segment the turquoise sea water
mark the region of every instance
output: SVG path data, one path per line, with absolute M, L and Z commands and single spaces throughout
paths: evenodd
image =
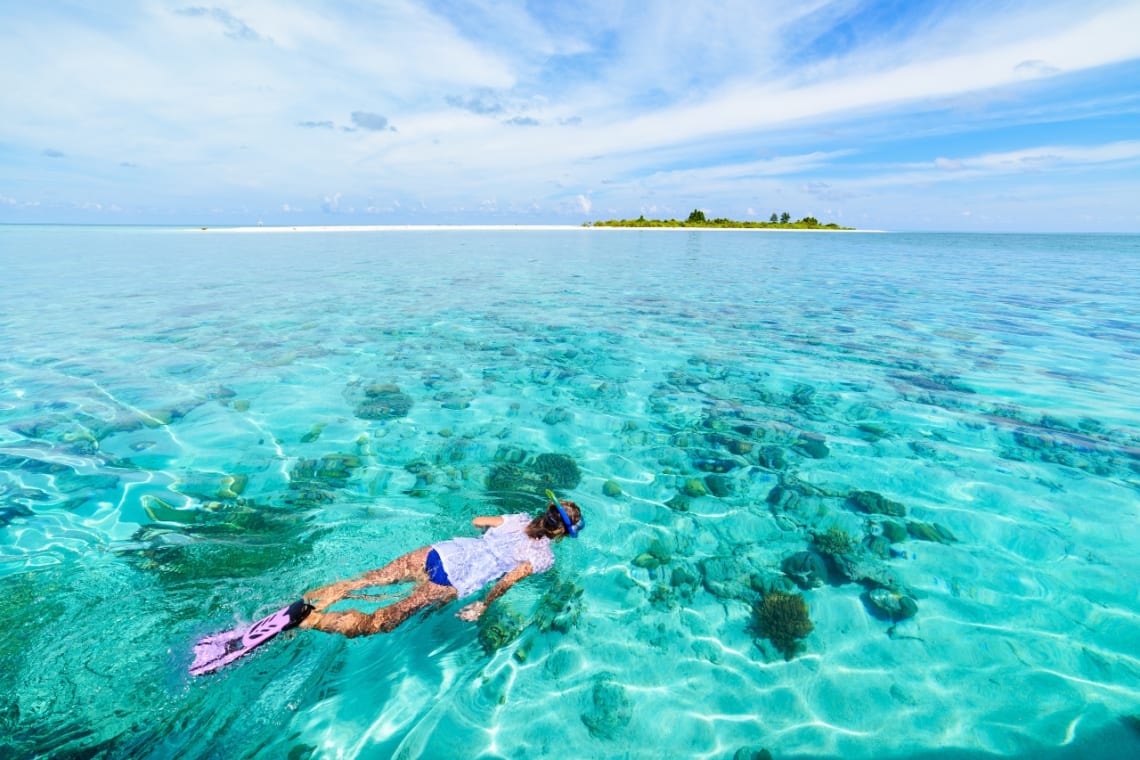
M 1140 236 L 884 235 L 692 231 L 408 231 L 252 234 L 164 229 L 0 227 L 0 620 L 0 755 L 7 757 L 748 757 L 765 747 L 776 757 L 1125 757 L 1140 754 Z M 549 483 L 582 505 L 588 524 L 580 540 L 558 545 L 556 569 L 513 588 L 477 626 L 456 620 L 454 606 L 383 636 L 350 640 L 314 632 L 287 633 L 217 676 L 186 676 L 195 639 L 276 610 L 306 589 L 378 566 L 408 549 L 471 531 L 472 515 L 542 508 L 538 493 Z M 803 595 L 813 628 L 787 660 L 767 636 L 756 611 L 780 592 Z

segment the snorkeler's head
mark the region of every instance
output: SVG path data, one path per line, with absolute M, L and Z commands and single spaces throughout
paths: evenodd
M 567 500 L 559 500 L 551 490 L 546 491 L 549 501 L 546 512 L 541 518 L 542 526 L 545 532 L 552 538 L 568 535 L 573 538 L 577 537 L 579 533 L 585 526 L 580 507 L 574 502 Z

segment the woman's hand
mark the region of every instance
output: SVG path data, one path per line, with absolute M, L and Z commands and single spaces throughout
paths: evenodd
M 464 607 L 457 613 L 457 617 L 468 622 L 476 622 L 486 608 L 486 604 L 480 600 Z

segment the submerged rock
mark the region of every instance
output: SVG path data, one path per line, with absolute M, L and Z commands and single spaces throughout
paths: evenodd
M 354 414 L 357 418 L 372 420 L 382 420 L 399 418 L 407 415 L 413 405 L 413 398 L 402 391 L 398 385 L 384 384 L 370 385 L 363 389 L 363 398 L 359 400 L 354 409 Z
M 894 521 L 887 520 L 883 522 L 881 527 L 883 536 L 891 543 L 898 543 L 906 540 L 908 535 L 907 529 L 904 525 Z
M 542 419 L 544 423 L 550 425 L 556 425 L 571 421 L 573 418 L 573 413 L 563 407 L 557 407 L 547 412 Z
M 441 466 L 458 463 L 467 460 L 472 452 L 479 451 L 476 442 L 469 438 L 464 437 L 448 441 L 436 454 L 434 460 L 435 464 Z M 450 438 L 452 434 L 450 430 L 444 429 L 438 432 L 441 437 Z
M 840 573 L 852 582 L 867 582 L 884 588 L 893 589 L 899 588 L 901 585 L 893 569 L 880 560 L 867 554 L 861 550 L 845 554 L 831 556 Z
M 698 470 L 709 473 L 716 473 L 721 474 L 729 472 L 737 467 L 739 463 L 732 459 L 720 457 L 707 457 L 701 456 L 692 458 L 693 466 Z
M 22 504 L 16 503 L 0 507 L 0 527 L 5 527 L 18 518 L 26 518 L 34 516 L 33 510 Z
M 722 599 L 744 598 L 750 595 L 750 567 L 745 561 L 735 556 L 708 557 L 699 563 L 704 587 L 715 596 Z
M 973 389 L 959 382 L 957 377 L 948 375 L 933 374 L 928 376 L 915 374 L 892 373 L 890 377 L 906 382 L 917 388 L 924 390 L 942 392 L 953 392 L 971 394 L 976 393 Z
M 236 499 L 243 491 L 249 479 L 244 475 L 231 476 L 220 473 L 198 472 L 188 472 L 180 475 L 172 487 L 179 493 L 205 501 L 216 500 L 229 500 Z
M 822 586 L 826 581 L 828 574 L 827 566 L 823 557 L 814 551 L 801 551 L 784 559 L 780 567 L 800 588 L 807 589 Z
M 794 490 L 777 485 L 770 490 L 766 498 L 767 503 L 772 506 L 774 512 L 778 513 L 794 510 L 800 499 L 800 495 Z
M 546 660 L 544 666 L 544 671 L 548 676 L 558 679 L 570 674 L 580 669 L 582 665 L 582 659 L 576 650 L 568 647 L 563 647 L 554 651 Z
M 814 402 L 816 391 L 812 386 L 805 384 L 797 383 L 794 387 L 788 403 L 789 406 L 802 409 L 811 406 Z
M 434 400 L 438 401 L 442 408 L 457 411 L 466 409 L 470 407 L 474 397 L 472 393 L 454 392 L 442 392 L 434 396 Z
M 340 488 L 346 485 L 353 472 L 363 464 L 358 456 L 346 454 L 327 454 L 318 459 L 300 459 L 289 473 L 291 487 L 303 484 L 309 484 L 335 488 Z
M 708 491 L 705 485 L 700 479 L 694 478 L 690 478 L 683 483 L 680 490 L 685 495 L 692 498 L 698 498 L 707 495 Z
M 620 485 L 616 481 L 608 480 L 603 483 L 602 491 L 605 496 L 612 498 L 620 497 L 623 493 Z
M 908 534 L 912 537 L 918 540 L 942 543 L 951 543 L 957 541 L 956 537 L 945 527 L 936 523 L 928 523 L 917 521 L 908 521 L 906 527 Z
M 861 545 L 870 555 L 885 559 L 889 559 L 891 555 L 890 541 L 886 537 L 879 535 L 867 535 L 861 543 Z
M 873 442 L 891 436 L 890 430 L 884 426 L 873 423 L 861 423 L 856 426 L 857 430 L 867 438 Z
M 673 564 L 669 582 L 673 588 L 682 590 L 693 591 L 700 583 L 701 579 L 701 575 L 691 564 L 685 563 Z
M 487 654 L 492 654 L 500 648 L 514 641 L 522 632 L 526 623 L 522 616 L 514 612 L 501 601 L 493 606 L 479 618 L 479 627 L 478 638 L 482 647 Z
M 744 456 L 751 453 L 753 449 L 753 445 L 750 441 L 734 438 L 730 438 L 725 443 L 725 448 L 731 453 L 738 456 Z
M 646 553 L 658 560 L 659 564 L 667 564 L 672 561 L 674 549 L 674 543 L 671 537 L 667 535 L 656 537 L 651 540 Z
M 635 567 L 651 570 L 654 570 L 661 566 L 661 561 L 648 552 L 645 552 L 635 557 L 632 563 Z
M 286 504 L 304 508 L 332 502 L 335 498 L 333 491 L 344 488 L 354 472 L 363 464 L 358 456 L 345 454 L 330 454 L 317 459 L 300 459 L 289 472 L 289 492 L 283 499 Z
M 534 617 L 535 626 L 542 632 L 553 630 L 566 634 L 578 623 L 581 617 L 583 588 L 569 581 L 557 581 L 543 596 Z
M 615 676 L 607 672 L 599 675 L 595 680 L 586 709 L 580 716 L 592 736 L 603 739 L 615 739 L 628 724 L 632 717 L 632 704 L 627 695 L 625 687 L 618 683 Z
M 301 443 L 309 443 L 317 441 L 327 424 L 328 423 L 318 423 L 313 425 L 309 432 L 302 436 L 300 440 Z
M 877 617 L 897 622 L 911 618 L 917 613 L 917 603 L 911 596 L 893 591 L 885 588 L 875 588 L 865 594 L 865 603 L 869 610 Z
M 500 445 L 496 451 L 494 457 L 496 462 L 520 465 L 525 462 L 528 455 L 527 451 L 518 446 L 508 445 Z
M 778 446 L 771 445 L 762 447 L 757 454 L 757 461 L 760 466 L 767 469 L 780 471 L 786 469 L 787 463 L 783 449 Z
M 821 459 L 825 458 L 829 455 L 830 451 L 822 436 L 811 434 L 804 434 L 799 439 L 795 445 L 796 450 L 814 459 Z
M 741 747 L 733 756 L 733 760 L 773 760 L 771 752 L 763 748 L 756 749 L 748 747 Z
M 892 516 L 906 516 L 906 509 L 903 504 L 889 499 L 876 492 L 870 491 L 851 491 L 848 496 L 848 503 L 864 512 L 875 514 L 882 514 Z
M 659 610 L 668 611 L 676 609 L 681 605 L 676 590 L 667 584 L 659 583 L 654 586 L 650 592 L 648 598 L 650 605 Z
M 733 482 L 729 477 L 722 475 L 707 475 L 704 480 L 707 490 L 714 496 L 718 498 L 724 498 L 734 494 L 734 486 Z

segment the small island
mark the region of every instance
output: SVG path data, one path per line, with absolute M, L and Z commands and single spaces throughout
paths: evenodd
M 695 209 L 685 221 L 673 219 L 664 220 L 646 219 L 643 215 L 636 219 L 598 221 L 583 223 L 585 227 L 642 228 L 706 228 L 729 229 L 779 229 L 841 231 L 851 231 L 855 228 L 842 227 L 834 223 L 822 224 L 815 217 L 806 216 L 797 221 L 793 221 L 787 211 L 781 214 L 773 213 L 768 221 L 740 221 L 723 218 L 708 219 L 703 211 Z

